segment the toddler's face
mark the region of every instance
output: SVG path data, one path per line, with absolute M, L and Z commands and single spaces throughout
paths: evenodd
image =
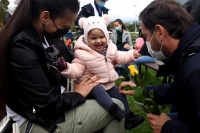
M 107 40 L 105 35 L 102 30 L 98 29 L 95 29 L 91 30 L 88 34 L 88 46 L 92 49 L 98 52 L 101 52 L 107 45 Z

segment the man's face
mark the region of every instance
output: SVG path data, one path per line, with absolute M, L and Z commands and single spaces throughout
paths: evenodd
M 141 27 L 142 33 L 144 36 L 145 38 L 146 36 L 146 41 L 150 42 L 152 50 L 155 51 L 160 51 L 161 46 L 162 42 L 159 42 L 157 38 L 156 37 L 156 32 L 155 30 L 153 34 L 152 35 L 148 29 L 147 30 L 145 26 L 141 21 Z

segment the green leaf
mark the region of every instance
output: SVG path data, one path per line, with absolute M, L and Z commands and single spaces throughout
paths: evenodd
M 141 87 L 142 86 L 139 75 L 135 75 L 137 76 L 133 77 L 136 85 Z
M 148 106 L 148 107 L 151 111 L 152 114 L 156 115 L 160 115 L 161 113 L 160 109 L 159 108 L 159 107 L 156 102 L 151 99 L 146 98 L 145 103 L 144 101 L 144 105 Z
M 134 87 L 134 93 L 135 91 L 134 97 L 137 102 L 144 103 L 145 99 L 145 96 L 143 95 L 144 89 L 142 88 Z
M 149 99 L 154 99 L 153 89 L 149 91 L 148 96 L 149 94 Z
M 151 111 L 148 106 L 144 105 L 143 103 L 135 102 L 134 103 L 140 107 L 147 113 L 151 113 Z
M 124 78 L 118 78 L 116 82 L 115 81 L 117 87 L 118 86 L 119 86 L 121 82 L 125 80 Z

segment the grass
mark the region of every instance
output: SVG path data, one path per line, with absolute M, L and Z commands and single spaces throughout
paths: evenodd
M 127 94 L 127 99 L 131 109 L 134 113 L 145 117 L 145 122 L 144 122 L 140 125 L 137 127 L 131 130 L 126 130 L 125 133 L 153 133 L 153 131 L 148 122 L 146 118 L 146 114 L 141 108 L 134 104 L 135 101 L 133 96 L 128 96 Z M 143 78 L 142 76 L 141 82 L 142 86 L 153 85 L 157 85 L 162 83 L 162 79 L 163 79 L 162 77 L 158 78 L 156 76 L 156 72 L 150 69 L 149 68 L 147 72 L 145 72 L 145 69 L 143 65 L 142 68 L 142 72 Z M 166 107 L 163 111 L 162 109 L 161 112 L 167 113 L 169 112 L 169 108 L 167 104 Z M 115 84 L 119 84 L 119 80 L 115 82 L 117 83 Z
M 135 43 L 135 41 L 138 36 L 138 33 L 130 33 L 132 40 L 133 46 Z

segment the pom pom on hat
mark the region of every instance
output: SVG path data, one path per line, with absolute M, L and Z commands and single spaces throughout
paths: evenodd
M 83 17 L 79 19 L 78 23 L 81 28 L 83 28 L 83 21 L 87 18 Z
M 109 16 L 106 14 L 105 14 L 102 16 L 106 22 L 106 26 L 108 26 L 109 22 L 110 24 Z

